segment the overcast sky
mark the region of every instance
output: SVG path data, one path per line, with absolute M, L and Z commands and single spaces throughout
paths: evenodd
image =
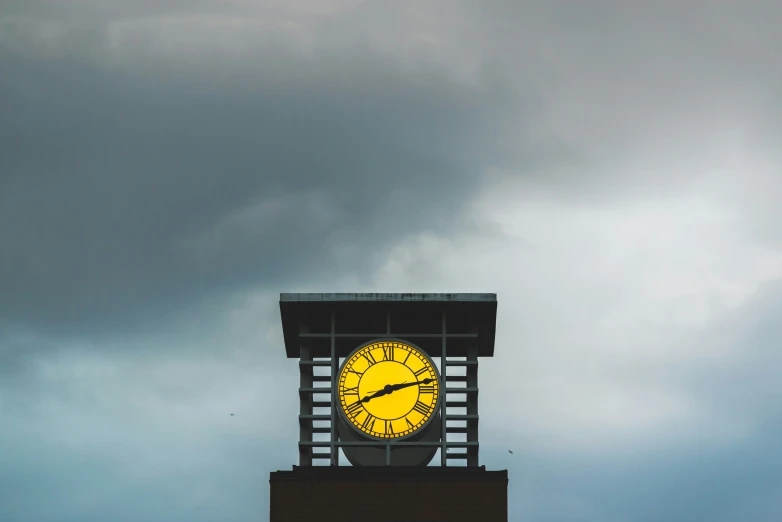
M 268 473 L 297 463 L 297 364 L 284 358 L 278 303 L 280 292 L 495 292 L 499 299 L 495 358 L 481 363 L 481 464 L 510 472 L 510 521 L 657 522 L 776 522 L 782 518 L 782 8 L 777 0 L 580 1 L 140 0 L 0 0 L 0 521 L 255 522 L 268 514 Z

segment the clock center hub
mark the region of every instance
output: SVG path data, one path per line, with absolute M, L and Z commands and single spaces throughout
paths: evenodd
M 367 399 L 364 403 L 364 408 L 375 417 L 386 420 L 393 420 L 406 416 L 417 402 L 419 393 L 418 386 L 410 386 L 395 390 L 395 385 L 417 382 L 417 378 L 411 369 L 400 362 L 392 361 L 378 362 L 366 370 L 359 383 L 359 396 L 363 399 Z M 383 395 L 377 396 L 377 392 L 384 392 Z

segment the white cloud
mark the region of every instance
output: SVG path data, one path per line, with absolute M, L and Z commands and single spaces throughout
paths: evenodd
M 477 200 L 474 209 L 478 220 L 498 225 L 505 236 L 479 237 L 467 234 L 448 239 L 423 234 L 397 245 L 371 286 L 386 291 L 497 291 L 499 303 L 496 359 L 483 362 L 481 399 L 486 425 L 502 429 L 502 423 L 513 418 L 511 429 L 525 436 L 531 445 L 561 451 L 612 451 L 655 444 L 689 443 L 718 444 L 741 438 L 752 428 L 754 419 L 714 407 L 711 396 L 687 386 L 687 376 L 705 367 L 724 372 L 751 356 L 739 344 L 705 342 L 713 330 L 739 312 L 766 285 L 782 277 L 782 250 L 753 242 L 744 232 L 742 214 L 705 195 L 632 200 L 595 206 L 540 198 L 524 191 L 525 184 L 495 184 Z M 484 438 L 491 440 L 491 428 Z

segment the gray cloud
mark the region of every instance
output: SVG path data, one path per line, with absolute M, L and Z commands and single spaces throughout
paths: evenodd
M 251 285 L 270 284 L 276 287 L 319 280 L 349 268 L 364 274 L 374 266 L 371 252 L 418 228 L 446 231 L 459 223 L 458 209 L 482 183 L 481 171 L 487 163 L 501 163 L 509 154 L 500 135 L 510 122 L 502 112 L 509 99 L 500 86 L 471 87 L 450 81 L 448 72 L 421 58 L 410 71 L 366 50 L 338 56 L 324 52 L 307 59 L 280 48 L 259 56 L 250 67 L 213 61 L 201 67 L 157 73 L 90 61 L 56 49 L 42 54 L 5 47 L 2 68 L 8 72 L 0 94 L 7 102 L 2 116 L 4 141 L 0 236 L 4 242 L 0 286 L 3 290 L 0 312 L 8 320 L 38 329 L 73 333 L 144 329 L 174 310 Z M 77 48 L 94 46 L 100 54 L 104 40 L 78 40 Z M 336 249 L 352 251 L 353 259 L 335 258 Z
M 533 2 L 524 5 L 495 2 L 473 18 L 463 6 L 445 11 L 441 25 L 430 22 L 434 3 L 413 19 L 408 8 L 370 1 L 318 21 L 274 5 L 263 8 L 240 3 L 218 15 L 214 3 L 136 5 L 79 3 L 66 13 L 41 18 L 51 3 L 17 3 L 6 17 L 2 65 L 8 79 L 2 84 L 4 148 L 0 233 L 8 246 L 2 259 L 3 316 L 20 323 L 75 333 L 102 323 L 107 331 L 136 329 L 185 306 L 256 284 L 317 281 L 347 268 L 367 275 L 380 261 L 364 251 L 380 252 L 416 228 L 446 231 L 463 225 L 455 208 L 465 207 L 486 182 L 486 169 L 496 169 L 526 181 L 522 190 L 601 198 L 674 190 L 702 179 L 726 160 L 709 128 L 698 123 L 710 117 L 719 129 L 736 125 L 751 133 L 750 144 L 762 145 L 758 130 L 769 131 L 779 72 L 766 52 L 779 37 L 769 24 L 777 15 L 764 3 L 731 20 L 729 2 L 671 13 L 639 4 L 600 3 L 575 9 Z M 390 38 L 414 40 L 421 33 L 440 40 L 437 47 L 381 49 Z M 645 167 L 632 158 L 650 146 L 660 151 Z M 776 213 L 770 204 L 758 205 L 764 223 Z M 210 31 L 213 46 L 198 38 L 199 26 Z M 460 67 L 470 68 L 472 81 L 458 80 Z M 209 16 L 230 25 L 205 24 Z M 758 199 L 747 193 L 748 206 Z

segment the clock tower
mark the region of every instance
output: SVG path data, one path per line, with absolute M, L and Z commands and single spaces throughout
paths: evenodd
M 280 294 L 280 306 L 286 357 L 299 360 L 299 463 L 292 470 L 271 472 L 270 521 L 397 519 L 401 516 L 430 521 L 449 520 L 507 521 L 507 471 L 488 471 L 479 464 L 478 415 L 478 359 L 493 356 L 497 302 L 495 294 Z

